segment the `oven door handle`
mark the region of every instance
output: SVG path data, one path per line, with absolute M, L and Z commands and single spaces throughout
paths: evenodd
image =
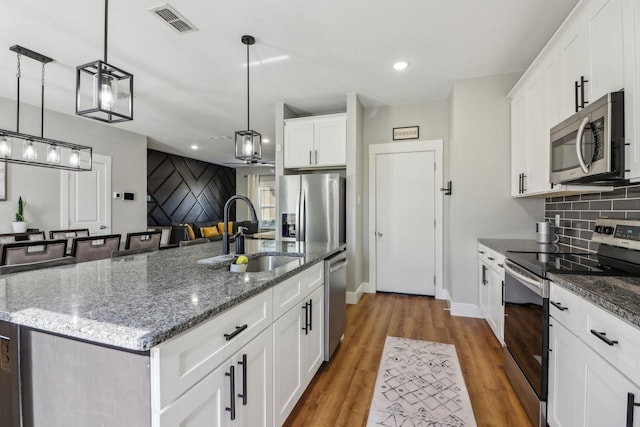
M 533 291 L 542 296 L 544 292 L 543 290 L 543 286 L 540 280 L 533 279 L 524 275 L 513 270 L 508 263 L 505 263 L 504 268 L 505 272 L 511 275 L 520 281 Z
M 584 159 L 582 154 L 583 142 L 583 137 L 586 126 L 589 124 L 589 117 L 587 116 L 581 122 L 577 132 L 576 139 L 576 153 L 579 164 L 584 173 L 589 173 L 589 167 L 586 163 Z

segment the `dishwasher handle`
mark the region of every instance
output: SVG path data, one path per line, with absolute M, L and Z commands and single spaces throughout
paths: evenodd
M 336 264 L 330 264 L 329 272 L 332 273 L 333 273 L 344 268 L 348 265 L 348 261 L 349 260 L 345 259 L 341 262 Z

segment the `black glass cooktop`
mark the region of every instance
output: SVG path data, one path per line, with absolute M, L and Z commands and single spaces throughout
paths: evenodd
M 544 278 L 547 273 L 581 274 L 590 275 L 609 275 L 614 276 L 627 275 L 638 275 L 640 271 L 639 265 L 630 265 L 626 263 L 597 254 L 589 253 L 585 252 L 581 253 L 551 253 L 529 252 L 507 252 L 507 258 L 516 264 Z

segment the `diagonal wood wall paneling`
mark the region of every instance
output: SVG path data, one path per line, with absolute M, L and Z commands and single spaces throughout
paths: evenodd
M 152 199 L 147 204 L 148 225 L 167 225 L 171 223 L 189 223 L 222 220 L 224 204 L 232 196 L 236 194 L 236 178 L 235 169 L 219 165 L 148 149 L 147 154 L 147 190 Z M 235 221 L 235 203 L 230 210 L 230 219 Z

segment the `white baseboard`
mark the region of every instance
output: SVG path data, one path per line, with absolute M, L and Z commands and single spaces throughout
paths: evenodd
M 362 284 L 363 292 L 366 293 L 376 293 L 376 290 L 374 286 L 369 282 L 363 282 Z
M 357 304 L 364 292 L 364 290 L 367 284 L 366 282 L 362 282 L 355 292 L 346 292 L 346 303 L 349 304 Z
M 473 304 L 461 303 L 450 302 L 450 307 L 451 315 L 455 316 L 464 317 L 480 318 L 484 318 L 484 316 L 477 305 Z

